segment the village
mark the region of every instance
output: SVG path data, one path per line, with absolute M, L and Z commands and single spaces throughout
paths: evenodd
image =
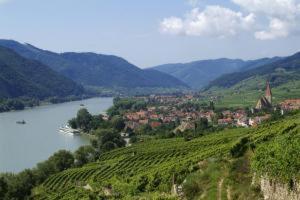
M 268 81 L 266 85 L 265 95 L 259 99 L 254 107 L 248 110 L 244 108 L 242 109 L 237 109 L 233 110 L 225 109 L 218 110 L 214 108 L 214 103 L 210 101 L 209 105 L 195 106 L 198 99 L 198 97 L 193 95 L 171 96 L 166 96 L 154 95 L 147 97 L 136 97 L 136 99 L 145 101 L 149 105 L 145 108 L 134 112 L 130 111 L 126 112 L 123 117 L 125 121 L 126 127 L 135 130 L 143 126 L 147 125 L 154 129 L 159 127 L 164 124 L 168 124 L 172 122 L 178 125 L 174 132 L 178 131 L 183 132 L 187 130 L 196 130 L 196 122 L 202 119 L 207 119 L 208 123 L 212 123 L 215 126 L 254 127 L 271 118 L 271 112 L 277 111 L 282 115 L 286 112 L 300 109 L 300 99 L 289 99 L 282 102 L 277 105 L 272 105 L 272 90 Z

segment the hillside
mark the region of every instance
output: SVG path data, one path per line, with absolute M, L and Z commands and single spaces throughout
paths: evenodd
M 187 195 L 188 199 L 196 199 L 200 198 L 207 199 L 217 199 L 217 197 L 244 199 L 258 199 L 265 195 L 260 188 L 260 177 L 254 177 L 252 170 L 263 175 L 270 174 L 267 178 L 283 184 L 295 177 L 299 177 L 299 162 L 294 162 L 299 152 L 292 151 L 290 144 L 299 146 L 300 120 L 298 114 L 279 121 L 263 124 L 259 128 L 243 129 L 230 129 L 218 133 L 214 133 L 189 141 L 185 141 L 181 138 L 169 139 L 151 140 L 128 147 L 119 149 L 103 154 L 97 162 L 89 164 L 83 167 L 70 169 L 54 175 L 49 178 L 42 184 L 34 190 L 34 199 L 82 199 L 101 195 L 104 198 L 110 196 L 119 199 L 154 199 L 159 197 L 165 199 L 178 199 L 170 193 L 172 187 L 178 188 L 183 187 L 183 195 Z M 278 148 L 277 143 L 285 145 L 285 152 L 277 148 L 275 156 L 278 160 L 278 164 L 272 160 L 272 151 L 263 151 L 263 149 L 273 144 Z M 280 168 L 280 162 L 291 163 L 287 168 Z M 293 168 L 293 174 L 284 172 Z M 268 167 L 268 162 L 273 163 L 272 167 Z M 293 143 L 286 143 L 287 140 L 293 140 Z M 288 153 L 289 157 L 281 157 Z M 266 158 L 261 160 L 262 156 Z M 255 179 L 259 180 L 253 183 Z M 272 193 L 276 194 L 276 190 Z
M 269 76 L 271 80 L 275 85 L 279 85 L 286 82 L 290 80 L 290 78 L 295 79 L 299 79 L 300 63 L 300 53 L 297 53 L 293 55 L 282 59 L 281 59 L 277 61 L 262 65 L 261 67 L 246 70 L 241 72 L 237 72 L 229 74 L 224 75 L 211 82 L 207 88 L 215 87 L 219 87 L 228 88 L 242 81 L 250 78 L 256 76 Z M 293 75 L 292 76 L 289 72 L 293 73 Z
M 4 47 L 0 47 L 0 98 L 13 98 L 25 96 L 28 97 L 33 97 L 41 99 L 52 96 L 64 97 L 70 95 L 79 95 L 84 92 L 83 88 L 74 82 L 54 71 L 48 67 L 43 64 L 39 62 L 27 59 L 22 57 L 13 51 Z
M 265 64 L 274 61 L 280 58 L 266 58 L 255 60 L 246 61 L 239 59 L 231 59 L 221 58 L 223 59 L 209 60 L 204 60 L 187 63 L 169 64 L 157 66 L 152 68 L 159 71 L 164 72 L 173 76 L 184 82 L 194 89 L 200 89 L 208 85 L 210 81 L 212 81 L 222 75 L 238 71 L 241 71 L 258 67 Z
M 216 103 L 220 106 L 231 106 L 235 107 L 244 106 L 254 106 L 255 102 L 257 101 L 258 97 L 262 95 L 265 88 L 265 81 L 269 79 L 273 90 L 274 102 L 277 103 L 287 98 L 300 98 L 300 53 L 296 54 L 285 58 L 272 63 L 267 64 L 257 68 L 251 69 L 241 72 L 237 72 L 222 76 L 211 82 L 209 86 L 202 91 L 202 95 L 208 98 L 212 97 L 216 99 Z
M 10 40 L 0 40 L 0 46 L 4 46 L 12 49 L 21 55 L 27 58 L 37 60 L 52 68 L 52 69 L 81 84 L 90 86 L 107 87 L 111 88 L 118 87 L 130 88 L 141 87 L 164 87 L 168 88 L 173 87 L 187 87 L 187 85 L 173 77 L 164 73 L 158 72 L 150 72 L 146 70 L 143 70 L 128 62 L 122 58 L 115 56 L 90 53 L 56 53 L 40 49 L 28 44 L 23 44 Z

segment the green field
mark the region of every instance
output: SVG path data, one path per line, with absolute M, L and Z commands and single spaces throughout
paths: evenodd
M 267 77 L 257 76 L 243 81 L 229 88 L 213 88 L 201 94 L 204 96 L 205 101 L 213 97 L 217 97 L 217 100 L 215 102 L 216 107 L 255 107 L 257 101 L 260 97 L 264 95 Z M 272 86 L 273 100 L 275 104 L 279 103 L 285 99 L 296 98 L 300 98 L 300 80 L 293 80 L 286 83 L 282 84 L 278 86 Z
M 233 149 L 240 151 L 241 138 L 245 138 L 249 139 L 247 146 L 251 144 L 257 146 L 268 144 L 275 138 L 287 137 L 290 134 L 294 134 L 299 138 L 300 128 L 300 115 L 298 114 L 285 120 L 263 125 L 261 127 L 253 129 L 231 129 L 201 137 L 190 141 L 184 141 L 182 138 L 170 139 L 153 140 L 131 146 L 133 147 L 122 148 L 103 154 L 97 162 L 89 164 L 83 167 L 70 169 L 54 175 L 49 178 L 41 185 L 34 190 L 34 199 L 88 199 L 100 195 L 105 196 L 105 188 L 112 188 L 112 198 L 133 199 L 133 197 L 144 197 L 147 199 L 155 199 L 154 196 L 166 196 L 162 199 L 176 199 L 170 195 L 173 180 L 180 185 L 190 173 L 199 173 L 199 162 L 209 159 L 219 159 L 232 160 L 230 153 Z M 214 181 L 208 184 L 215 184 L 210 187 L 208 194 L 214 194 L 216 189 L 216 183 L 220 177 L 216 176 Z M 226 179 L 224 184 L 233 184 Z M 239 188 L 235 190 L 243 192 L 244 190 Z

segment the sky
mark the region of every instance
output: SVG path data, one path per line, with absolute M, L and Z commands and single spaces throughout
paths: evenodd
M 40 0 L 0 0 L 0 38 L 16 40 L 20 42 L 29 43 L 40 48 L 58 52 L 74 51 L 79 52 L 93 52 L 120 56 L 139 67 L 144 68 L 162 64 L 184 62 L 225 57 L 230 58 L 253 59 L 265 57 L 284 56 L 293 54 L 300 50 L 300 0 L 150 0 Z

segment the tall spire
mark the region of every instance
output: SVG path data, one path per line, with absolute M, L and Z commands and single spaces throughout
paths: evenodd
M 271 88 L 269 82 L 270 81 L 267 81 L 266 86 L 265 96 L 267 100 L 268 100 L 271 105 L 272 102 L 272 93 Z

